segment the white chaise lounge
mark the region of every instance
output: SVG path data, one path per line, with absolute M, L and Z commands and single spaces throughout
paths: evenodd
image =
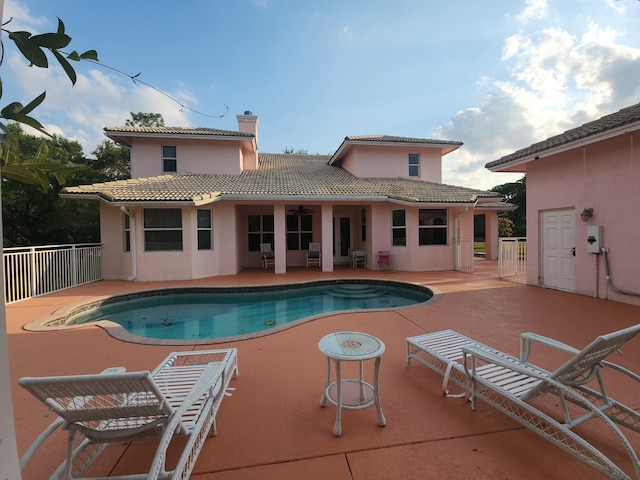
M 23 377 L 18 382 L 59 416 L 36 440 L 20 459 L 20 467 L 24 467 L 41 444 L 59 427 L 68 430 L 67 458 L 52 475 L 51 479 L 89 478 L 82 476 L 109 444 L 158 437 L 159 443 L 149 472 L 113 477 L 119 479 L 188 479 L 208 433 L 216 435 L 215 416 L 228 389 L 230 378 L 238 376 L 237 349 L 228 349 L 172 353 L 152 372 L 125 372 L 123 368 L 108 369 L 99 374 L 46 377 Z M 166 472 L 166 452 L 174 436 L 186 436 L 187 440 L 175 468 Z
M 498 409 L 544 438 L 613 479 L 640 479 L 640 461 L 631 443 L 619 427 L 640 433 L 640 413 L 610 397 L 601 372 L 607 370 L 624 374 L 632 389 L 640 393 L 640 376 L 623 367 L 607 361 L 607 357 L 617 351 L 640 332 L 640 324 L 621 330 L 597 337 L 591 344 L 580 350 L 555 340 L 531 333 L 522 333 L 520 359 L 506 354 L 451 331 L 440 332 L 407 338 L 407 363 L 413 358 L 446 376 L 462 388 L 469 397 L 476 411 L 478 398 Z M 575 427 L 590 419 L 596 419 L 604 423 L 613 434 L 630 459 L 630 468 L 634 472 L 633 477 L 594 446 Z M 550 372 L 529 362 L 533 344 L 539 344 L 565 352 L 570 358 L 555 371 Z M 544 403 L 544 407 L 531 400 L 545 395 L 556 396 L 556 401 Z M 446 381 L 442 388 L 446 390 Z

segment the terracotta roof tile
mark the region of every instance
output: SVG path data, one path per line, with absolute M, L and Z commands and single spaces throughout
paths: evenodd
M 64 188 L 63 194 L 98 196 L 109 202 L 144 202 L 149 201 L 198 202 L 204 199 L 222 196 L 236 197 L 240 196 L 253 197 L 311 196 L 320 200 L 325 196 L 327 200 L 339 197 L 356 199 L 365 197 L 424 203 L 472 203 L 479 198 L 501 198 L 498 193 L 417 180 L 397 178 L 365 178 L 355 177 L 341 167 L 328 165 L 329 156 L 315 155 L 259 154 L 259 170 L 244 171 L 239 175 L 177 174 Z

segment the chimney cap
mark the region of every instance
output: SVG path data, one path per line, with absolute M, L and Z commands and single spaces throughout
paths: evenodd
M 244 111 L 244 115 L 253 115 L 252 111 L 246 110 Z

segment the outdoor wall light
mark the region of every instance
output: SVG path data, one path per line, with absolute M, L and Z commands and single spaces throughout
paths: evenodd
M 581 214 L 581 217 L 582 221 L 587 222 L 592 216 L 593 218 L 593 208 L 584 208 L 584 209 Z

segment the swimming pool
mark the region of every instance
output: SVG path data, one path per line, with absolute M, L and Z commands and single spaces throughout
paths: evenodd
M 39 325 L 54 328 L 71 328 L 95 323 L 107 328 L 110 334 L 123 339 L 128 336 L 116 332 L 123 329 L 131 336 L 158 340 L 162 343 L 181 344 L 210 343 L 254 336 L 280 330 L 325 314 L 345 311 L 390 309 L 428 302 L 433 296 L 433 291 L 425 286 L 400 282 L 345 279 L 273 286 L 176 288 L 146 291 L 110 297 L 76 306 L 64 314 Z M 144 341 L 138 343 L 154 343 Z

